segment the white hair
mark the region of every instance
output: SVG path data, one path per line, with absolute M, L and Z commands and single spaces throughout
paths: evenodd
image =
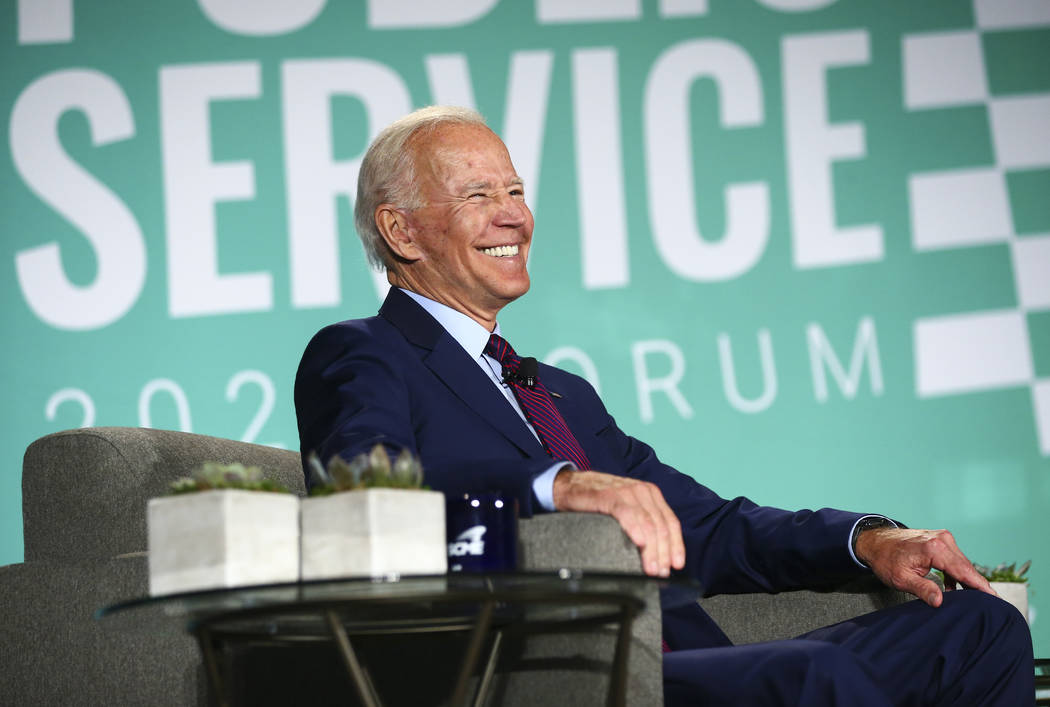
M 400 208 L 411 209 L 420 207 L 418 186 L 415 182 L 414 156 L 408 144 L 417 134 L 429 134 L 442 125 L 459 124 L 487 126 L 483 117 L 476 110 L 452 106 L 429 106 L 404 116 L 387 127 L 374 139 L 363 158 L 359 172 L 354 217 L 355 226 L 371 265 L 380 271 L 388 267 L 393 260 L 393 256 L 378 229 L 375 220 L 375 210 L 381 203 L 390 203 Z

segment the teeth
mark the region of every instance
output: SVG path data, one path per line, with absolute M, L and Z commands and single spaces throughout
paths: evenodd
M 516 256 L 519 251 L 519 245 L 511 245 L 509 246 L 500 246 L 482 249 L 482 252 L 487 255 L 495 257 L 501 257 Z

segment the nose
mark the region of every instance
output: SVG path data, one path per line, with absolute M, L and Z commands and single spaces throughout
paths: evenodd
M 509 194 L 503 194 L 498 197 L 497 206 L 497 211 L 493 221 L 495 225 L 515 228 L 524 225 L 528 220 L 531 213 L 527 205 L 523 199 Z

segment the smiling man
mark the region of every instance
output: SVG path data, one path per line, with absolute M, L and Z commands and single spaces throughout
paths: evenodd
M 355 222 L 371 263 L 386 270 L 392 288 L 376 317 L 342 322 L 321 330 L 307 346 L 296 378 L 295 400 L 303 459 L 314 450 L 326 461 L 335 454 L 350 458 L 380 442 L 396 453 L 404 447 L 421 456 L 430 486 L 448 493 L 496 489 L 517 498 L 522 514 L 580 510 L 612 515 L 639 549 L 646 573 L 662 576 L 679 571 L 699 579 L 711 594 L 827 587 L 872 572 L 886 583 L 922 599 L 784 641 L 735 647 L 696 604 L 664 615 L 664 637 L 671 650 L 663 660 L 667 704 L 942 705 L 1019 705 L 1033 696 L 1032 646 L 1027 626 L 1018 612 L 995 596 L 946 531 L 907 530 L 881 516 L 828 509 L 794 512 L 759 506 L 744 498 L 727 500 L 658 460 L 652 448 L 620 431 L 589 383 L 576 376 L 540 363 L 535 381 L 516 375 L 520 360 L 502 335 L 496 317 L 503 307 L 529 291 L 527 260 L 534 225 L 523 187 L 504 144 L 473 110 L 435 106 L 408 115 L 385 129 L 371 145 L 360 167 Z M 932 567 L 944 570 L 951 590 L 957 581 L 978 591 L 943 592 L 925 577 Z

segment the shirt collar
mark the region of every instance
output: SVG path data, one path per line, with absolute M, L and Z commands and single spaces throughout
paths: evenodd
M 477 322 L 465 314 L 443 304 L 430 299 L 411 291 L 399 288 L 428 312 L 472 357 L 477 358 L 482 355 L 490 337 L 490 332 Z M 498 322 L 492 333 L 500 335 L 500 328 Z

